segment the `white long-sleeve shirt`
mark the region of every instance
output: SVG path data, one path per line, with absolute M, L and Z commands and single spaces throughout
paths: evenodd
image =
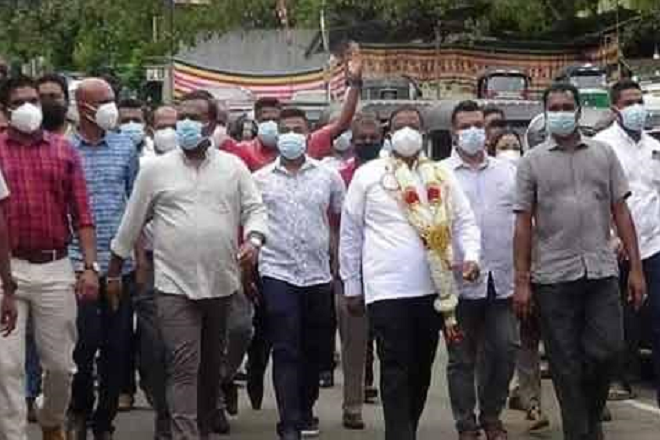
M 179 149 L 153 159 L 140 171 L 119 230 L 111 246 L 116 255 L 125 258 L 131 254 L 134 245 L 148 220 L 152 220 L 154 244 L 155 288 L 161 292 L 186 296 L 192 300 L 228 296 L 236 292 L 241 284 L 237 258 L 238 250 L 238 230 L 242 227 L 246 237 L 254 231 L 266 235 L 267 213 L 260 194 L 250 173 L 244 164 L 235 156 L 210 148 L 205 159 L 200 165 L 192 164 Z
M 436 293 L 426 257 L 426 251 L 417 231 L 410 224 L 402 207 L 393 194 L 382 185 L 388 159 L 379 159 L 369 162 L 358 169 L 349 187 L 342 213 L 340 239 L 340 273 L 345 285 L 345 296 L 364 296 L 367 304 L 383 300 L 420 297 Z M 443 190 L 444 197 L 449 197 L 449 203 L 452 214 L 452 232 L 455 243 L 460 249 L 465 261 L 478 262 L 480 257 L 480 233 L 468 200 L 451 174 Z M 426 192 L 420 176 L 415 172 L 418 193 L 423 200 Z

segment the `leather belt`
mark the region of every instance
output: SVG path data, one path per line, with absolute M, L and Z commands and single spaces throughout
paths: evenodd
M 27 250 L 19 249 L 12 251 L 12 257 L 29 262 L 33 264 L 45 264 L 57 261 L 66 258 L 68 255 L 68 250 L 64 247 L 63 249 L 49 250 Z

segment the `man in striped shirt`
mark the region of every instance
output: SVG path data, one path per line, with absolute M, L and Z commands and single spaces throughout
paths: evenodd
M 96 221 L 97 250 L 100 276 L 105 278 L 110 257 L 110 243 L 120 224 L 138 169 L 138 154 L 130 137 L 119 132 L 111 131 L 117 120 L 117 112 L 114 94 L 109 84 L 100 79 L 87 79 L 80 84 L 76 96 L 80 117 L 80 129 L 73 141 L 81 156 L 90 196 L 91 208 Z M 69 430 L 71 440 L 82 440 L 86 438 L 86 420 L 91 417 L 95 439 L 110 439 L 113 431 L 113 421 L 116 415 L 126 359 L 125 350 L 131 350 L 130 338 L 131 320 L 124 317 L 130 313 L 130 294 L 124 294 L 119 305 L 102 290 L 98 301 L 79 303 L 78 326 L 80 337 L 74 353 L 77 369 L 73 385 Z M 94 363 L 99 349 L 101 353 L 99 366 L 100 386 L 98 402 L 94 411 Z M 80 270 L 80 253 L 76 241 L 69 250 L 76 270 Z M 124 269 L 125 287 L 130 288 L 129 275 L 133 268 L 128 264 Z

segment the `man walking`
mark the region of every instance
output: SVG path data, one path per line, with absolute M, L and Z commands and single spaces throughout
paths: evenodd
M 18 285 L 16 293 L 18 313 L 17 330 L 6 338 L 0 338 L 0 436 L 7 440 L 23 440 L 27 438 L 23 372 L 25 361 L 25 325 L 27 314 L 32 313 L 36 343 L 44 372 L 43 401 L 38 405 L 37 412 L 45 440 L 64 440 L 63 427 L 71 393 L 71 384 L 74 371 L 73 351 L 77 340 L 75 291 L 80 299 L 95 300 L 98 293 L 98 281 L 94 225 L 88 202 L 84 173 L 78 153 L 64 138 L 41 130 L 42 115 L 36 83 L 28 77 L 17 77 L 6 81 L 0 90 L 0 102 L 8 111 L 10 126 L 0 137 L 0 167 L 13 194 L 6 205 L 11 244 L 12 266 Z M 82 266 L 77 281 L 68 253 L 71 227 L 77 233 L 82 251 Z
M 102 287 L 99 299 L 93 302 L 78 302 L 78 329 L 80 337 L 74 353 L 77 369 L 74 379 L 69 421 L 69 440 L 86 440 L 87 420 L 92 419 L 92 429 L 96 440 L 110 440 L 114 430 L 113 423 L 117 413 L 121 389 L 125 375 L 126 361 L 132 349 L 131 291 L 132 281 L 132 265 L 125 265 L 123 274 L 126 291 L 118 304 Z M 101 79 L 92 78 L 83 80 L 76 91 L 76 101 L 80 118 L 78 133 L 72 139 L 82 158 L 92 211 L 96 222 L 96 240 L 99 265 L 96 269 L 104 282 L 110 258 L 110 242 L 116 233 L 122 217 L 138 171 L 138 156 L 134 144 L 126 134 L 112 132 L 117 122 L 117 109 L 114 102 L 114 92 L 108 83 Z M 82 257 L 78 243 L 74 241 L 69 251 L 76 271 L 82 270 Z M 95 365 L 97 366 L 99 381 L 97 406 L 94 393 Z
M 423 155 L 423 118 L 415 107 L 402 107 L 393 112 L 391 122 L 393 153 L 391 157 L 371 161 L 357 170 L 349 188 L 342 214 L 340 242 L 340 268 L 349 307 L 358 310 L 366 301 L 370 319 L 376 333 L 381 369 L 381 388 L 385 418 L 385 436 L 387 440 L 414 440 L 424 407 L 431 378 L 431 371 L 444 318 L 447 339 L 456 340 L 459 334 L 454 315 L 456 301 L 452 267 L 459 265 L 465 279 L 474 281 L 478 278 L 480 246 L 479 231 L 467 199 L 453 177 Z M 454 242 L 462 251 L 463 261 L 454 260 L 452 246 Z M 419 218 L 430 219 L 419 223 Z
M 341 342 L 341 360 L 343 375 L 343 426 L 348 429 L 355 430 L 361 430 L 365 428 L 362 412 L 363 403 L 367 399 L 366 390 L 366 375 L 368 346 L 371 342 L 368 319 L 363 310 L 354 311 L 348 309 L 348 302 L 343 293 L 343 284 L 338 273 L 334 283 L 338 326 Z M 347 187 L 348 187 L 357 169 L 368 162 L 378 158 L 382 147 L 383 139 L 381 124 L 375 116 L 361 114 L 355 117 L 352 127 L 352 149 L 355 155 L 353 159 L 349 160 L 339 171 Z
M 278 433 L 283 440 L 297 440 L 302 435 L 318 435 L 319 426 L 312 410 L 319 395 L 319 378 L 322 348 L 320 343 L 332 329 L 333 294 L 331 289 L 330 254 L 330 230 L 328 212 L 340 214 L 344 193 L 344 185 L 338 173 L 328 169 L 306 155 L 309 125 L 304 112 L 297 109 L 285 109 L 281 115 L 278 142 L 279 158 L 272 164 L 256 173 L 255 179 L 262 192 L 269 214 L 270 228 L 269 241 L 263 249 L 259 261 L 259 271 L 262 281 L 262 290 L 269 338 L 273 348 L 273 378 L 280 416 Z
M 516 322 L 511 299 L 513 292 L 513 256 L 512 252 L 514 217 L 512 209 L 515 181 L 515 168 L 510 163 L 493 158 L 487 155 L 484 113 L 475 101 L 465 101 L 458 104 L 452 115 L 452 129 L 454 140 L 454 149 L 450 158 L 442 162 L 454 174 L 469 200 L 481 231 L 481 262 L 482 276 L 475 284 L 459 283 L 459 303 L 457 309 L 457 318 L 464 335 L 462 340 L 448 346 L 449 358 L 447 370 L 449 392 L 457 430 L 461 440 L 479 439 L 481 428 L 485 431 L 487 440 L 506 440 L 507 434 L 499 417 L 507 401 L 509 384 L 513 375 L 516 352 Z M 474 414 L 478 399 L 480 413 L 478 422 Z
M 656 394 L 660 406 L 660 221 L 660 142 L 644 132 L 644 127 L 647 120 L 647 111 L 644 105 L 642 90 L 638 83 L 630 80 L 621 80 L 612 87 L 611 94 L 616 120 L 609 128 L 599 133 L 594 139 L 610 145 L 617 156 L 630 183 L 631 195 L 627 200 L 636 227 L 644 274 L 648 288 L 651 313 L 653 350 L 656 375 Z M 635 377 L 634 365 L 638 356 L 640 332 L 639 325 L 639 315 L 623 297 L 626 348 L 621 358 L 622 362 L 616 378 L 618 387 L 612 389 L 610 395 L 616 398 L 629 398 L 634 396 L 630 381 Z M 627 279 L 630 268 L 629 261 L 624 261 L 621 279 Z
M 580 136 L 577 125 L 580 115 L 579 92 L 571 84 L 557 83 L 546 90 L 543 99 L 549 138 L 526 155 L 518 166 L 515 203 L 516 219 L 514 248 L 515 254 L 515 307 L 522 319 L 528 317 L 532 301 L 538 310 L 542 332 L 558 399 L 561 407 L 565 440 L 601 440 L 604 436 L 601 425 L 601 417 L 608 393 L 611 376 L 623 347 L 622 311 L 619 299 L 617 257 L 610 247 L 612 219 L 628 255 L 631 268 L 628 285 L 630 299 L 638 308 L 643 300 L 646 289 L 635 229 L 626 201 L 630 194 L 627 180 L 615 153 L 608 145 Z M 532 259 L 532 240 L 535 251 Z
M 264 242 L 267 216 L 258 191 L 247 168 L 235 157 L 213 148 L 210 139 L 215 123 L 209 115 L 215 103 L 196 94 L 183 97 L 178 113 L 177 132 L 180 149 L 150 160 L 139 174 L 122 223 L 112 245 L 113 256 L 108 274 L 108 289 L 116 295 L 120 294 L 122 261 L 130 256 L 147 220 L 152 218 L 156 298 L 158 318 L 167 355 L 167 398 L 172 421 L 171 426 L 173 440 L 206 439 L 211 432 L 217 401 L 228 308 L 232 295 L 238 292 L 240 283 L 239 264 L 246 266 L 256 264 L 259 248 Z M 237 240 L 240 226 L 244 231 L 245 241 L 239 251 Z

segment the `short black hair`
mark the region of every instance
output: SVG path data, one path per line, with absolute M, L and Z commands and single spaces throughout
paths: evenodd
M 294 107 L 289 107 L 284 109 L 283 109 L 281 113 L 280 120 L 295 118 L 301 118 L 305 120 L 305 121 L 309 126 L 309 122 L 306 113 L 302 109 Z
M 32 88 L 36 91 L 38 90 L 36 83 L 33 78 L 25 75 L 18 75 L 20 76 L 11 77 L 3 82 L 0 88 L 0 105 L 1 103 L 6 110 L 9 105 L 10 96 L 13 91 L 20 88 Z
M 209 91 L 201 89 L 186 93 L 180 100 L 180 102 L 193 101 L 201 100 L 202 101 L 206 101 L 208 105 L 208 114 L 209 120 L 215 123 L 217 122 L 217 115 L 218 111 L 216 99 L 214 97 Z
M 390 114 L 389 123 L 390 129 L 393 121 L 400 113 L 416 113 L 419 117 L 422 129 L 425 125 L 424 116 L 419 108 L 413 105 L 409 104 L 405 104 L 398 107 Z
M 373 113 L 358 113 L 354 118 L 350 128 L 354 134 L 360 127 L 367 126 L 375 126 L 378 128 L 381 135 L 383 134 L 383 128 L 380 121 L 377 116 Z
M 37 81 L 37 87 L 47 83 L 53 83 L 58 84 L 62 91 L 66 101 L 69 102 L 69 94 L 68 83 L 65 77 L 59 74 L 55 73 L 48 73 L 41 76 Z
M 483 112 L 483 110 L 479 104 L 475 101 L 471 100 L 466 100 L 458 103 L 454 108 L 451 115 L 451 122 L 454 126 L 458 114 L 464 112 Z
M 564 93 L 568 92 L 572 94 L 575 102 L 578 108 L 581 107 L 581 102 L 579 90 L 573 84 L 566 82 L 555 82 L 544 91 L 543 96 L 543 100 L 544 110 L 547 106 L 548 99 L 550 94 L 557 93 Z
M 611 103 L 615 105 L 620 99 L 621 95 L 624 91 L 634 89 L 642 91 L 640 84 L 635 81 L 631 79 L 626 79 L 618 80 L 611 88 L 610 93 Z
M 279 99 L 271 97 L 264 97 L 257 100 L 254 105 L 255 116 L 258 116 L 264 108 L 274 108 L 281 109 L 282 105 Z
M 505 118 L 505 114 L 503 110 L 499 107 L 493 104 L 489 104 L 484 107 L 483 108 L 483 113 L 484 117 L 487 117 L 493 114 L 497 114 L 501 116 L 504 120 Z

